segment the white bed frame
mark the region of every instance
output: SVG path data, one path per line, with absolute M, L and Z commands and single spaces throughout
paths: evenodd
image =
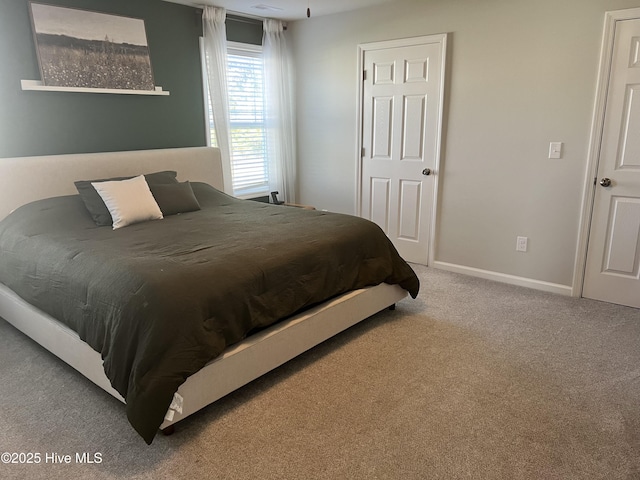
M 382 284 L 377 286 L 350 292 L 273 326 L 231 347 L 188 379 L 178 390 L 183 405 L 169 410 L 161 429 L 168 432 L 179 421 L 338 333 L 405 298 L 408 292 L 397 286 Z M 0 220 L 17 207 L 38 199 L 77 193 L 73 181 L 134 175 L 164 170 L 176 170 L 180 181 L 201 181 L 223 189 L 222 169 L 219 150 L 208 147 L 189 148 L 14 158 L 0 158 Z M 5 286 L 0 283 L 0 316 L 113 396 L 124 402 L 123 398 L 112 387 L 104 372 L 100 354 L 83 342 L 76 333 L 50 316 L 26 302 Z

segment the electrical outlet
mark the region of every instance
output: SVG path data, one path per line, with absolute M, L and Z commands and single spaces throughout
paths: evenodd
M 516 247 L 516 251 L 523 252 L 527 252 L 528 242 L 528 237 L 520 236 L 518 236 L 517 239 Z

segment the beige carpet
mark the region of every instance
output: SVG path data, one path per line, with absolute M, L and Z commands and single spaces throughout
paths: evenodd
M 40 452 L 43 461 L 37 465 L 0 464 L 0 478 L 295 479 L 640 479 L 640 310 L 582 299 L 564 297 L 417 266 L 423 287 L 419 299 L 401 301 L 396 311 L 385 311 L 307 353 L 184 421 L 172 437 L 158 436 L 150 447 L 144 443 L 127 424 L 123 406 L 4 322 L 0 322 L 0 452 Z M 102 456 L 100 464 L 76 464 L 75 454 L 85 452 Z M 45 454 L 72 455 L 71 465 L 45 464 Z

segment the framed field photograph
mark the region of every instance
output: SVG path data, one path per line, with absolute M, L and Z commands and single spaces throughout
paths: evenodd
M 76 87 L 106 89 L 141 90 L 154 90 L 154 82 L 144 20 L 136 18 L 30 2 L 32 24 L 43 85 L 61 87 Z

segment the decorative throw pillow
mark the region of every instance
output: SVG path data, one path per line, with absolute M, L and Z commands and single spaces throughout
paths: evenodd
M 113 220 L 113 230 L 121 228 L 131 224 L 151 220 L 162 219 L 163 215 L 150 190 L 144 176 L 143 175 L 129 179 L 117 181 L 97 182 L 91 183 L 104 202 Z
M 75 181 L 75 185 L 81 198 L 94 221 L 99 226 L 110 226 L 114 223 L 108 209 L 92 184 L 96 182 L 115 181 L 119 181 L 133 178 L 132 177 L 117 177 L 105 179 Z M 173 184 L 178 183 L 176 171 L 163 171 L 147 174 L 145 174 L 145 179 L 149 185 L 160 184 Z
M 190 183 L 187 181 L 182 183 L 172 184 L 165 184 L 149 185 L 151 191 L 164 216 L 200 210 L 201 208 L 195 196 Z

